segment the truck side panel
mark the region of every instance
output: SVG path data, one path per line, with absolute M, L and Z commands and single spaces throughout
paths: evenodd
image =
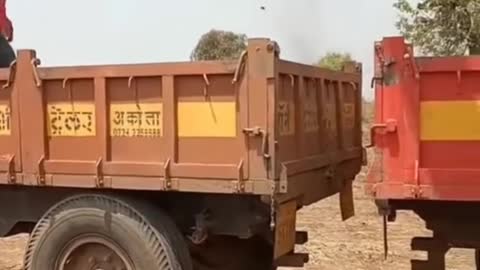
M 20 51 L 17 63 L 9 70 L 1 70 L 3 82 L 10 81 L 1 94 L 0 111 L 3 115 L 4 126 L 0 132 L 0 145 L 4 145 L 0 166 L 3 172 L 2 183 L 13 183 L 8 175 L 13 175 L 17 184 L 77 187 L 96 187 L 159 190 L 174 189 L 228 193 L 236 192 L 238 182 L 245 181 L 245 191 L 251 193 L 271 193 L 267 179 L 261 179 L 256 183 L 248 182 L 249 164 L 248 155 L 250 138 L 245 135 L 242 128 L 248 127 L 248 100 L 247 86 L 244 73 L 239 74 L 236 83 L 232 82 L 238 63 L 217 62 L 156 64 L 113 66 L 41 68 L 34 67 L 35 56 L 33 51 Z M 207 179 L 211 184 L 198 184 L 196 179 Z M 185 180 L 180 184 L 179 177 Z
M 164 177 L 169 173 L 171 177 L 236 179 L 239 173 L 237 167 L 246 157 L 246 146 L 236 118 L 242 116 L 241 110 L 247 108 L 238 106 L 236 99 L 236 90 L 229 75 L 205 73 L 201 75 L 137 76 L 105 78 L 105 95 L 107 99 L 96 102 L 105 105 L 99 116 L 95 116 L 94 79 L 70 79 L 60 78 L 44 79 L 44 90 L 47 94 L 46 100 L 49 112 L 49 143 L 47 164 L 52 166 L 52 173 L 65 174 L 72 173 L 71 166 L 79 166 L 75 173 L 95 174 L 96 164 L 100 159 L 104 164 L 103 174 L 113 176 L 133 176 Z M 82 109 L 81 113 L 87 117 L 79 121 L 79 133 L 55 133 L 57 129 L 68 130 L 68 117 L 60 125 L 56 126 L 56 116 L 61 117 L 63 113 L 67 114 Z M 95 119 L 104 118 L 106 125 L 95 124 Z M 91 170 L 85 170 L 81 160 L 91 164 Z M 104 147 L 91 147 L 97 143 Z M 96 136 L 96 129 L 103 137 Z M 66 146 L 70 146 L 70 151 L 65 151 Z M 56 115 L 54 109 L 60 111 Z
M 244 193 L 269 195 L 280 192 L 282 199 L 303 198 L 301 205 L 311 203 L 338 192 L 353 179 L 360 169 L 362 157 L 361 138 L 361 73 L 354 69 L 349 72 L 336 72 L 286 61 L 280 59 L 277 44 L 267 39 L 251 39 L 247 50 L 237 62 L 195 62 L 105 66 L 39 67 L 34 51 L 20 51 L 17 62 L 7 73 L 10 77 L 10 94 L 3 92 L 6 100 L 9 96 L 12 108 L 0 107 L 5 112 L 12 110 L 12 134 L 0 137 L 0 144 L 5 144 L 4 175 L 16 175 L 16 184 L 47 186 L 152 190 L 170 190 L 215 193 Z M 9 168 L 17 168 L 16 174 Z
M 281 185 L 288 193 L 287 197 L 300 195 L 304 197 L 304 203 L 307 204 L 338 192 L 346 181 L 351 181 L 360 170 L 362 159 L 361 132 L 361 90 L 361 73 L 360 66 L 348 72 L 335 72 L 310 66 L 280 60 L 278 64 L 277 114 L 278 144 L 277 175 L 280 179 Z

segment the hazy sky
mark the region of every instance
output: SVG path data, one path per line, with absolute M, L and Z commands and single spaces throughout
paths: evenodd
M 372 60 L 373 42 L 384 36 L 397 34 L 394 24 L 397 15 L 392 7 L 393 0 L 181 0 L 41 0 L 8 0 L 8 13 L 14 24 L 15 30 L 15 40 L 13 44 L 14 48 L 32 48 L 36 50 L 44 65 L 61 65 L 177 61 L 187 60 L 191 51 L 201 34 L 213 28 L 245 33 L 251 37 L 268 37 L 278 41 L 282 51 L 282 58 L 311 64 L 327 51 L 350 52 L 355 58 L 364 63 L 364 81 L 367 86 L 372 76 Z M 371 94 L 369 87 L 364 87 L 364 94 L 370 98 Z M 260 9 L 261 5 L 267 6 L 265 12 Z

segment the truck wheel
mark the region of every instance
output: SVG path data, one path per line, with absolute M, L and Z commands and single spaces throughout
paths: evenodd
M 24 259 L 24 270 L 41 270 L 45 269 L 58 270 L 115 269 L 131 270 L 140 269 L 179 270 L 192 270 L 188 248 L 180 233 L 168 216 L 155 209 L 156 212 L 142 211 L 144 207 L 137 209 L 118 199 L 100 195 L 80 195 L 65 200 L 51 208 L 41 219 L 37 224 L 30 237 Z M 141 214 L 147 212 L 155 215 L 155 227 Z

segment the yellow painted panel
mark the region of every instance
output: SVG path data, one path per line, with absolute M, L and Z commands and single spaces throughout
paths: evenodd
M 158 137 L 163 136 L 163 103 L 131 103 L 129 104 L 110 104 L 110 135 L 117 137 Z
M 432 141 L 445 140 L 480 140 L 480 101 L 431 101 L 427 102 L 421 102 L 420 125 L 421 140 L 428 140 Z
M 11 135 L 11 113 L 10 106 L 8 105 L 0 105 L 0 136 L 7 136 Z
M 178 137 L 236 137 L 237 133 L 236 110 L 236 106 L 235 102 L 178 102 Z
M 66 102 L 64 103 L 49 103 L 47 106 L 47 125 L 48 135 L 51 137 L 78 137 L 95 136 L 96 132 L 95 117 L 95 105 L 90 103 L 72 103 Z

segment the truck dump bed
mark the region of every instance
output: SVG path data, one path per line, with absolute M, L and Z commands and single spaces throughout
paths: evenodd
M 478 183 L 480 177 L 480 129 L 477 124 L 480 120 L 480 107 L 479 103 L 480 93 L 480 58 L 472 56 L 458 57 L 414 57 L 412 45 L 406 44 L 402 37 L 391 37 L 376 44 L 377 77 L 376 94 L 376 123 L 373 128 L 372 137 L 377 148 L 376 160 L 369 176 L 369 190 L 379 199 L 410 199 L 460 201 L 480 201 L 480 191 Z
M 104 66 L 39 67 L 34 51 L 19 50 L 17 62 L 8 70 L 0 70 L 0 79 L 4 85 L 0 93 L 0 183 L 5 184 L 62 187 L 143 190 L 165 190 L 210 193 L 241 193 L 270 195 L 276 192 L 284 194 L 282 199 L 301 198 L 307 204 L 339 191 L 344 185 L 343 180 L 352 180 L 359 171 L 362 159 L 361 136 L 361 70 L 351 69 L 347 72 L 335 72 L 281 60 L 276 43 L 263 39 L 251 39 L 247 50 L 237 62 L 194 62 Z

